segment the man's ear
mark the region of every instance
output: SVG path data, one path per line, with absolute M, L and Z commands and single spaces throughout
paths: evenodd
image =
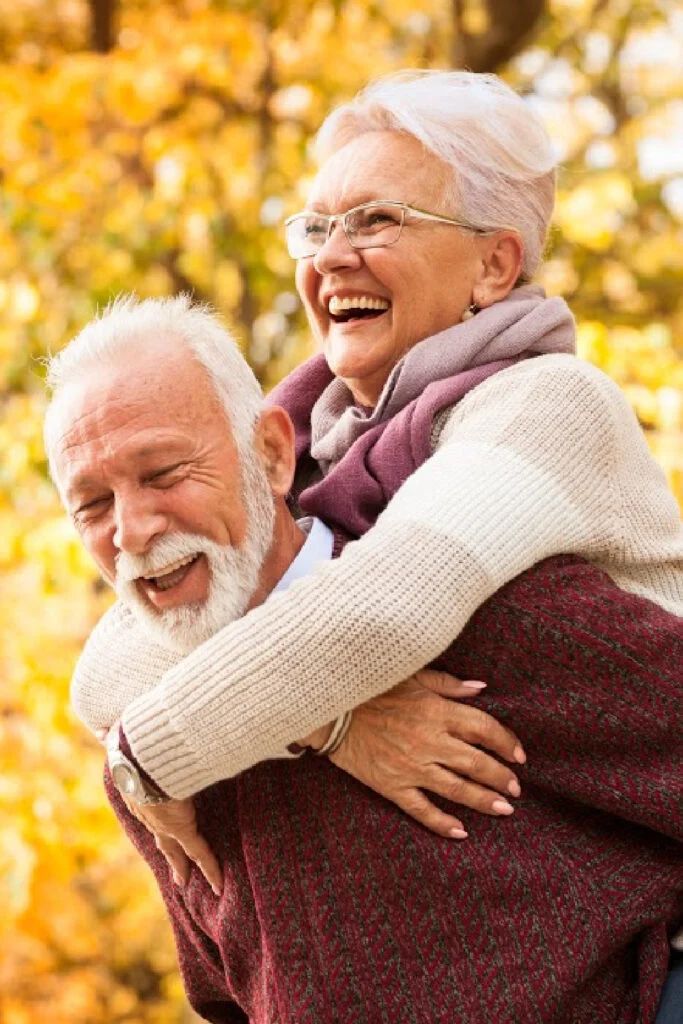
M 482 239 L 485 249 L 482 264 L 482 273 L 473 291 L 474 302 L 482 308 L 504 299 L 514 287 L 521 273 L 523 261 L 523 243 L 517 232 L 503 229 L 488 238 Z
M 277 406 L 271 406 L 263 410 L 256 425 L 254 433 L 254 447 L 263 465 L 274 495 L 284 497 L 290 492 L 296 466 L 295 447 L 295 436 L 293 424 L 286 410 Z

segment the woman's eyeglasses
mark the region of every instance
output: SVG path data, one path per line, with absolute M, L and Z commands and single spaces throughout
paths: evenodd
M 502 229 L 478 227 L 472 224 L 422 210 L 401 202 L 379 200 L 362 204 L 341 214 L 331 215 L 306 211 L 289 217 L 285 222 L 285 234 L 288 251 L 291 257 L 296 260 L 316 255 L 327 241 L 336 223 L 340 223 L 350 246 L 357 249 L 391 246 L 397 242 L 407 219 L 414 218 L 452 225 L 479 234 L 489 234 Z

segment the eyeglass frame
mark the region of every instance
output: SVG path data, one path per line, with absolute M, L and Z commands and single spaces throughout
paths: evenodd
M 329 221 L 325 240 L 315 252 L 306 255 L 290 257 L 296 260 L 315 257 L 329 239 L 337 221 L 341 222 L 345 237 L 349 245 L 356 250 L 390 247 L 396 244 L 400 239 L 406 218 L 406 214 L 411 214 L 425 220 L 452 225 L 479 235 L 491 234 L 503 230 L 517 231 L 508 226 L 495 227 L 482 227 L 417 208 L 401 201 L 385 200 L 376 199 L 355 206 L 341 214 L 329 214 L 305 210 L 290 216 L 284 221 L 285 233 L 288 226 L 295 221 L 307 216 L 317 216 Z M 349 237 L 347 229 L 346 219 L 357 211 L 378 205 L 401 209 L 401 217 L 397 236 L 393 241 L 379 244 L 357 245 Z

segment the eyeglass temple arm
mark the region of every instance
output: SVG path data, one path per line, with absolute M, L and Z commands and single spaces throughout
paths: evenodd
M 492 234 L 498 231 L 505 230 L 518 232 L 517 229 L 509 226 L 502 225 L 498 227 L 481 227 L 457 220 L 425 211 L 418 208 L 406 205 L 405 209 L 407 213 L 414 213 L 425 219 L 450 224 L 480 234 Z

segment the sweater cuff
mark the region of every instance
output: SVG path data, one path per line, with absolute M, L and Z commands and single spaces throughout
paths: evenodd
M 121 717 L 121 734 L 128 748 L 124 752 L 133 761 L 147 781 L 173 799 L 186 799 L 217 782 L 216 772 L 189 747 L 169 716 L 166 706 L 157 699 L 158 687 L 141 696 L 127 706 Z M 274 759 L 290 760 L 301 756 L 298 750 L 286 748 L 273 754 Z
M 119 725 L 119 730 L 118 743 L 119 749 L 124 756 L 134 764 L 145 783 L 161 797 L 168 799 L 168 794 L 164 791 L 161 788 L 138 761 L 134 755 L 131 747 L 122 725 Z
M 186 799 L 215 781 L 215 777 L 207 777 L 206 766 L 201 764 L 196 752 L 187 745 L 181 733 L 175 728 L 166 708 L 157 698 L 158 690 L 153 689 L 128 705 L 121 718 L 121 723 L 137 766 L 150 776 L 154 784 L 174 799 Z

